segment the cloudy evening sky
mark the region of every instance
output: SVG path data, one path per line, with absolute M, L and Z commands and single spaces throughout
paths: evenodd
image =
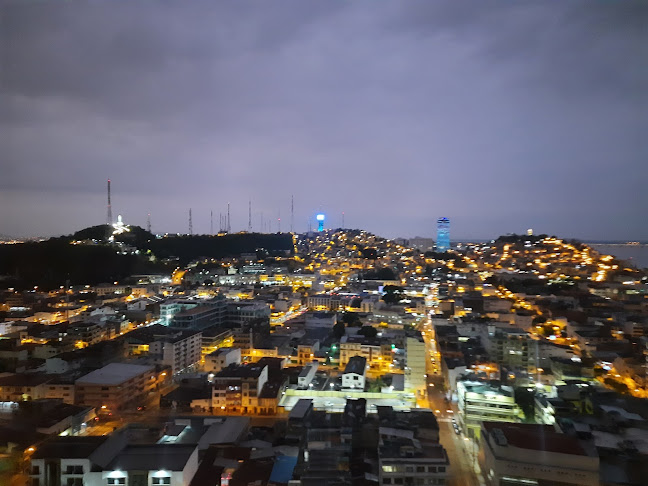
M 155 232 L 187 232 L 188 208 L 193 208 L 194 232 L 209 232 L 209 210 L 217 217 L 231 202 L 233 231 L 248 228 L 248 198 L 253 202 L 253 229 L 260 230 L 260 221 L 281 218 L 283 231 L 289 229 L 291 194 L 295 202 L 295 231 L 305 231 L 316 211 L 326 211 L 330 226 L 340 226 L 343 210 L 347 227 L 362 228 L 386 236 L 433 236 L 436 217 L 450 217 L 453 238 L 488 238 L 533 227 L 537 232 L 591 239 L 648 239 L 648 3 L 639 1 L 316 1 L 32 1 L 0 0 L 0 234 L 18 236 L 63 234 L 106 221 L 106 179 L 113 180 L 113 215 L 123 214 L 126 222 L 145 226 L 148 212 Z

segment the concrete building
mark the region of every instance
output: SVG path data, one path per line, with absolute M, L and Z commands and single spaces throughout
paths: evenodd
M 111 363 L 80 378 L 75 383 L 75 400 L 77 404 L 110 409 L 120 409 L 147 397 L 149 393 L 156 390 L 167 381 L 167 371 L 156 371 L 153 366 L 147 366 L 119 363 Z
M 382 343 L 378 340 L 374 339 L 368 339 L 363 336 L 356 335 L 354 336 L 343 336 L 340 342 L 340 367 L 345 367 L 353 357 L 358 356 L 365 358 L 370 370 L 383 373 L 391 371 L 393 360 L 392 346 L 388 343 Z
M 170 444 L 126 445 L 125 434 L 114 434 L 109 437 L 103 436 L 79 437 L 57 437 L 39 445 L 31 458 L 30 471 L 30 486 L 115 486 L 119 485 L 146 486 L 166 485 L 171 486 L 188 486 L 196 473 L 198 466 L 198 448 L 196 444 Z
M 364 390 L 366 381 L 367 359 L 360 356 L 354 356 L 349 359 L 342 375 L 342 389 L 357 389 Z
M 513 327 L 504 328 L 492 326 L 488 326 L 488 332 L 484 336 L 483 343 L 491 358 L 495 362 L 510 369 L 528 370 L 534 367 L 536 355 L 533 345 L 533 341 L 526 331 Z
M 218 373 L 212 378 L 213 386 L 213 397 L 212 401 L 214 409 L 238 413 L 260 413 L 258 399 L 264 386 L 268 380 L 268 366 L 250 365 L 251 366 L 231 365 Z
M 507 424 L 492 422 L 483 422 L 481 433 L 479 460 L 484 478 L 489 486 L 504 486 L 521 484 L 538 485 L 575 485 L 590 486 L 599 484 L 599 459 L 594 449 L 590 452 L 574 437 L 556 432 L 553 427 L 533 424 Z
M 174 375 L 183 372 L 192 371 L 197 367 L 201 360 L 202 333 L 198 331 L 187 330 L 156 337 L 156 340 L 150 343 L 149 348 L 149 355 L 153 358 L 155 363 L 168 366 Z
M 228 304 L 227 309 L 227 318 L 228 322 L 238 327 L 243 327 L 258 319 L 270 319 L 271 310 L 267 303 L 254 301 L 248 302 L 240 301 L 238 302 Z
M 414 439 L 411 432 L 405 430 L 380 427 L 379 464 L 379 472 L 380 484 L 389 485 L 417 484 L 444 485 L 450 476 L 450 465 L 445 449 L 439 444 L 427 444 L 423 446 L 420 441 Z
M 205 356 L 205 360 L 204 371 L 211 373 L 218 373 L 232 364 L 241 365 L 241 348 L 225 347 L 227 348 L 221 348 Z
M 504 386 L 495 387 L 482 382 L 460 381 L 457 384 L 457 396 L 460 424 L 465 430 L 468 437 L 478 437 L 482 421 L 520 422 L 523 415 L 522 411 L 516 404 L 512 387 Z
M 297 387 L 300 389 L 307 389 L 315 376 L 320 363 L 315 362 L 304 367 L 298 376 L 298 380 Z
M 425 343 L 419 331 L 415 335 L 406 337 L 405 342 L 406 361 L 405 376 L 405 390 L 416 394 L 420 397 L 424 396 L 426 392 L 426 355 L 427 357 Z

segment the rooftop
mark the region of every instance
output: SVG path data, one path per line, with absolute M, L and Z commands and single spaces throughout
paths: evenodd
M 506 446 L 510 446 L 535 451 L 544 451 L 553 453 L 586 456 L 588 455 L 578 440 L 574 437 L 559 433 L 557 433 L 553 427 L 549 426 L 534 424 L 511 424 L 499 422 L 483 422 L 483 427 L 490 437 L 494 437 L 500 434 L 497 430 L 501 431 L 501 433 L 506 440 Z
M 58 458 L 62 459 L 85 458 L 89 457 L 98 447 L 108 440 L 108 436 L 87 436 L 83 437 L 69 436 L 64 437 L 56 437 L 49 439 L 38 446 L 32 457 L 35 459 L 51 459 Z
M 185 467 L 191 455 L 196 449 L 196 445 L 172 444 L 156 444 L 152 445 L 131 445 L 127 447 L 120 453 L 115 458 L 108 466 L 108 469 L 115 470 L 131 471 L 132 470 L 143 471 L 159 470 L 182 471 Z
M 120 363 L 110 363 L 102 368 L 94 371 L 78 379 L 76 384 L 83 384 L 117 385 L 123 383 L 144 373 L 150 372 L 155 368 L 148 366 Z

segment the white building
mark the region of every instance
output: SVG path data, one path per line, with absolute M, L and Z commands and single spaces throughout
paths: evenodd
M 212 373 L 218 373 L 231 364 L 241 364 L 241 348 L 226 347 L 225 348 L 221 348 L 205 356 L 205 362 L 204 371 Z
M 342 375 L 342 389 L 355 389 L 364 390 L 366 381 L 366 372 L 367 362 L 366 358 L 359 356 L 352 356 L 349 360 Z
M 154 359 L 156 363 L 165 365 L 171 367 L 173 375 L 187 371 L 191 371 L 200 363 L 201 355 L 202 333 L 199 331 L 180 331 L 174 334 L 161 337 L 149 345 L 149 355 Z
M 425 396 L 426 380 L 426 349 L 425 344 L 421 335 L 417 332 L 418 336 L 407 336 L 405 340 L 406 363 L 405 374 L 405 389 L 420 396 Z
M 31 459 L 30 486 L 48 486 L 52 485 L 71 486 L 118 486 L 135 485 L 156 486 L 160 485 L 177 486 L 189 486 L 198 468 L 198 445 L 172 444 L 126 445 L 124 434 L 117 433 L 110 436 L 69 437 L 57 437 L 38 446 Z
M 506 386 L 495 387 L 483 382 L 467 381 L 458 381 L 457 386 L 457 396 L 460 422 L 466 430 L 468 437 L 478 437 L 482 421 L 510 422 L 515 423 L 520 422 L 523 414 L 515 401 L 513 388 Z

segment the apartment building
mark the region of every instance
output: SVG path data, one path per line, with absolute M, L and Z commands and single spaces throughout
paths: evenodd
M 212 403 L 215 410 L 239 413 L 260 413 L 258 399 L 264 386 L 268 380 L 268 365 L 251 365 L 247 366 L 232 364 L 213 376 L 212 380 L 213 386 L 213 394 Z
M 168 375 L 167 371 L 156 371 L 155 367 L 120 363 L 111 363 L 80 378 L 75 383 L 75 400 L 77 404 L 96 407 L 105 407 L 109 409 L 119 409 L 132 404 L 148 396 L 149 392 L 154 392 L 163 384 L 167 382 Z
M 201 360 L 202 333 L 200 331 L 186 330 L 162 336 L 157 336 L 155 341 L 149 344 L 149 354 L 156 364 L 160 364 L 170 367 L 173 374 L 175 375 L 182 372 L 193 371 L 199 364 Z
M 478 437 L 482 421 L 510 422 L 517 423 L 521 421 L 523 414 L 515 401 L 513 388 L 506 386 L 495 387 L 483 382 L 471 381 L 458 381 L 457 386 L 457 395 L 460 423 L 469 437 Z

